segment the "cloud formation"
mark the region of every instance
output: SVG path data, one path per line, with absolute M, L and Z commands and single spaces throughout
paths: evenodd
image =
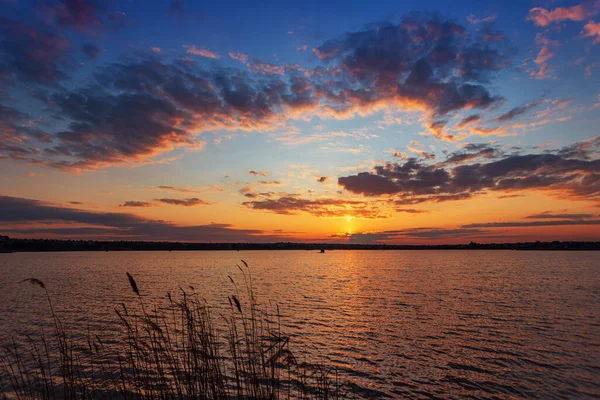
M 81 50 L 87 58 L 91 60 L 95 59 L 102 53 L 101 49 L 91 44 L 87 43 L 83 45 Z
M 301 213 L 306 213 L 320 217 L 343 217 L 350 216 L 358 218 L 373 219 L 385 218 L 389 217 L 388 213 L 381 209 L 376 203 L 361 201 L 329 198 L 309 199 L 303 198 L 298 195 L 292 195 L 289 194 L 274 198 L 263 198 L 273 196 L 263 196 L 262 199 L 244 202 L 243 205 L 255 210 L 269 211 L 277 214 L 288 215 L 295 215 Z M 253 196 L 246 196 L 252 198 L 260 197 L 254 193 Z
M 463 25 L 435 18 L 406 18 L 398 24 L 388 24 L 357 32 L 353 32 L 328 41 L 314 50 L 318 58 L 327 63 L 336 62 L 343 75 L 353 84 L 337 93 L 326 94 L 338 100 L 334 110 L 339 113 L 359 113 L 387 106 L 391 106 L 406 110 L 423 110 L 429 117 L 433 135 L 446 140 L 453 140 L 454 136 L 440 130 L 439 118 L 455 111 L 478 108 L 485 109 L 499 103 L 503 99 L 490 93 L 483 85 L 496 72 L 507 66 L 508 61 L 501 51 L 483 40 L 470 36 Z
M 558 150 L 535 154 L 499 154 L 496 149 L 489 147 L 473 146 L 460 153 L 450 154 L 445 162 L 434 164 L 426 164 L 415 159 L 409 159 L 401 163 L 387 163 L 375 166 L 372 172 L 363 172 L 353 175 L 338 177 L 338 184 L 351 193 L 364 195 L 368 197 L 383 196 L 391 197 L 397 204 L 415 204 L 427 202 L 437 202 L 464 199 L 491 191 L 506 192 L 526 190 L 546 191 L 579 200 L 600 201 L 600 160 L 598 156 L 600 148 L 600 136 Z
M 280 241 L 286 238 L 285 234 L 274 234 L 260 230 L 236 229 L 228 224 L 191 225 L 187 226 L 177 225 L 166 221 L 149 219 L 132 214 L 90 211 L 59 206 L 32 199 L 4 196 L 0 196 L 0 220 L 5 234 L 45 237 L 67 237 L 109 239 L 150 240 L 170 240 L 204 242 L 267 242 Z
M 423 240 L 427 241 L 434 240 L 443 240 L 456 239 L 471 240 L 469 239 L 488 235 L 486 231 L 481 229 L 467 228 L 436 228 L 424 227 L 422 228 L 414 228 L 395 230 L 390 230 L 374 232 L 359 232 L 350 234 L 338 235 L 332 235 L 333 238 L 345 239 L 350 243 L 392 243 L 404 240 Z
M 210 205 L 210 203 L 208 203 L 198 198 L 188 198 L 184 199 L 168 198 L 161 198 L 159 199 L 155 199 L 155 201 L 171 205 L 184 206 L 188 207 L 192 206 L 203 205 Z
M 597 22 L 589 21 L 584 27 L 582 34 L 585 37 L 590 37 L 594 38 L 593 43 L 595 44 L 600 43 L 600 23 L 595 23 Z
M 482 33 L 471 34 L 464 26 L 435 16 L 424 15 L 344 34 L 326 41 L 314 50 L 321 64 L 310 70 L 287 64 L 278 65 L 257 61 L 242 53 L 230 53 L 230 57 L 244 63 L 250 70 L 200 64 L 188 58 L 165 61 L 162 52 L 134 53 L 118 61 L 98 67 L 87 83 L 71 88 L 53 87 L 42 95 L 53 118 L 62 122 L 48 132 L 52 140 L 35 156 L 28 157 L 27 162 L 72 171 L 100 168 L 113 165 L 141 163 L 178 148 L 201 149 L 204 143 L 195 137 L 203 132 L 220 130 L 267 131 L 283 127 L 289 119 L 318 117 L 344 119 L 385 109 L 424 112 L 427 128 L 434 136 L 444 140 L 457 140 L 466 136 L 452 131 L 447 122 L 456 112 L 474 109 L 484 110 L 499 104 L 504 99 L 485 88 L 492 76 L 510 64 L 499 45 L 484 38 Z M 54 85 L 65 80 L 70 64 L 70 42 L 60 35 L 18 22 L 3 19 L 0 30 L 3 60 L 0 64 L 0 76 L 41 84 Z M 92 4 L 82 0 L 58 7 L 65 10 L 64 23 L 76 26 L 93 23 L 100 10 L 87 7 Z M 215 52 L 189 45 L 187 51 L 208 58 L 219 57 Z M 90 60 L 101 54 L 94 45 L 84 45 L 83 51 Z
M 532 20 L 537 26 L 546 27 L 553 23 L 555 23 L 567 20 L 576 21 L 583 21 L 597 15 L 600 10 L 600 0 L 585 0 L 581 4 L 569 7 L 560 7 L 550 10 L 540 7 L 532 8 L 529 13 L 527 20 Z
M 156 187 L 159 189 L 168 190 L 170 190 L 185 193 L 199 193 L 199 190 L 195 188 L 184 186 L 186 187 L 180 186 L 169 186 L 161 185 Z
M 198 48 L 194 45 L 184 45 L 184 49 L 185 48 L 187 53 L 213 59 L 217 59 L 221 57 L 216 53 L 207 48 Z
M 154 204 L 150 202 L 140 201 L 127 201 L 121 205 L 119 206 L 124 207 L 152 207 L 155 205 Z
M 6 78 L 11 77 L 22 82 L 42 84 L 54 84 L 66 77 L 66 66 L 70 57 L 69 51 L 71 46 L 69 40 L 55 32 L 48 29 L 40 29 L 28 24 L 0 17 L 0 78 Z
M 46 13 L 45 17 L 51 20 L 58 25 L 80 30 L 84 30 L 89 28 L 100 27 L 102 24 L 102 15 L 104 11 L 100 6 L 101 3 L 93 0 L 59 0 L 57 1 L 41 1 L 41 9 Z

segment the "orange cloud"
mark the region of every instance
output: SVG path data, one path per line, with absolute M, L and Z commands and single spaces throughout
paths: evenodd
M 194 45 L 184 45 L 184 49 L 185 48 L 187 53 L 208 58 L 217 59 L 221 57 L 216 53 L 207 48 L 198 48 Z
M 600 0 L 587 0 L 578 5 L 570 7 L 560 7 L 550 11 L 543 8 L 537 7 L 530 10 L 527 19 L 533 21 L 538 26 L 545 27 L 553 23 L 566 20 L 577 21 L 582 21 L 596 15 L 600 7 Z
M 558 46 L 558 42 L 550 40 L 541 34 L 537 33 L 535 40 L 536 44 L 541 47 L 534 61 L 539 69 L 530 73 L 531 76 L 537 79 L 544 79 L 550 77 L 551 70 L 547 62 L 556 55 L 551 49 L 554 47 Z
M 592 21 L 587 23 L 584 27 L 584 32 L 583 30 L 582 35 L 585 37 L 594 37 L 594 39 L 593 43 L 598 44 L 596 43 L 600 43 L 600 23 L 597 23 Z

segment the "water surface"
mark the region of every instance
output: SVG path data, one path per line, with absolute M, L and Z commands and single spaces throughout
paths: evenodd
M 0 341 L 14 334 L 34 333 L 40 329 L 48 312 L 41 292 L 18 281 L 35 276 L 45 282 L 60 313 L 74 330 L 92 329 L 106 336 L 114 335 L 118 327 L 113 308 L 121 302 L 134 300 L 125 275 L 126 270 L 134 275 L 143 294 L 149 298 L 164 298 L 167 292 L 191 285 L 211 304 L 225 305 L 233 289 L 228 277 L 240 278 L 236 265 L 242 258 L 250 264 L 256 292 L 260 301 L 278 303 L 294 349 L 323 355 L 328 363 L 336 366 L 359 397 L 448 398 L 600 398 L 600 252 L 438 251 L 332 251 L 322 254 L 312 251 L 191 251 L 187 252 L 31 253 L 0 254 Z

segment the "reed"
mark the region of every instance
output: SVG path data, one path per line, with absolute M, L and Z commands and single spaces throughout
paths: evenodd
M 34 278 L 24 280 L 42 289 L 48 302 L 52 321 L 52 332 L 49 336 L 43 332 L 36 338 L 14 339 L 0 350 L 0 398 L 33 399 L 135 398 L 154 399 L 332 399 L 340 398 L 340 382 L 334 370 L 319 363 L 299 362 L 291 348 L 291 339 L 283 331 L 278 307 L 265 308 L 256 303 L 249 266 L 243 261 L 244 267 L 239 266 L 241 281 L 240 285 L 230 276 L 233 292 L 228 298 L 226 307 L 212 308 L 190 287 L 189 291 L 180 288 L 176 295 L 167 292 L 167 302 L 149 302 L 131 274 L 126 275 L 137 301 L 130 305 L 120 304 L 114 311 L 121 330 L 119 336 L 105 341 L 88 329 L 86 334 L 77 336 L 65 327 L 65 323 L 56 313 L 49 291 L 43 282 Z

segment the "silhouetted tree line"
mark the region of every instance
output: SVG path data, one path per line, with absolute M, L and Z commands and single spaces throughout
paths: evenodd
M 84 240 L 32 239 L 19 239 L 6 236 L 0 236 L 0 252 L 33 252 L 56 251 L 154 251 L 211 250 L 349 250 L 488 250 L 600 250 L 600 242 L 576 241 L 563 242 L 559 241 L 547 242 L 485 243 L 475 243 L 451 245 L 398 245 L 376 244 L 324 243 L 308 243 L 290 242 L 268 243 L 196 243 L 145 241 L 108 241 Z

